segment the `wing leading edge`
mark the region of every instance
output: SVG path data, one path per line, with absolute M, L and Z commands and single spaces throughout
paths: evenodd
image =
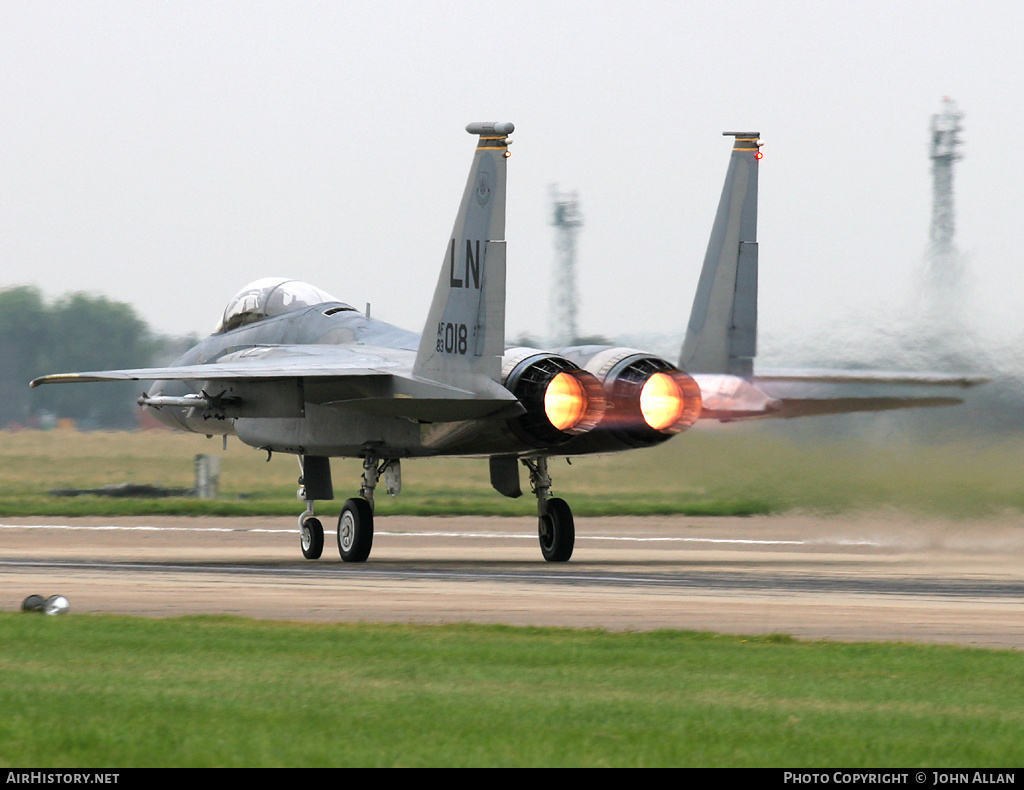
M 194 381 L 240 379 L 266 379 L 298 377 L 371 375 L 389 371 L 401 364 L 383 355 L 339 346 L 291 345 L 274 345 L 247 349 L 244 354 L 229 355 L 216 362 L 188 365 L 55 374 L 40 377 L 29 383 L 31 387 L 52 383 L 96 382 L 138 380 L 144 381 L 155 380 Z
M 408 360 L 395 358 L 402 353 L 393 349 L 351 348 L 340 346 L 277 345 L 246 349 L 216 362 L 190 365 L 57 374 L 37 378 L 30 383 L 33 388 L 43 384 L 128 381 L 176 381 L 202 384 L 201 393 L 176 398 L 142 397 L 139 403 L 159 408 L 165 406 L 211 406 L 228 388 L 233 392 L 240 387 L 297 387 L 301 381 L 304 401 L 319 405 L 354 409 L 379 416 L 397 417 L 423 421 L 446 421 L 477 418 L 499 414 L 515 415 L 522 409 L 513 395 L 495 383 L 487 392 L 473 391 L 422 379 L 408 373 Z M 232 410 L 222 397 L 219 406 Z

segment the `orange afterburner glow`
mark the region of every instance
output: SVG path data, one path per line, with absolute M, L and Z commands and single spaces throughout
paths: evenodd
M 576 426 L 583 418 L 587 411 L 588 399 L 583 385 L 576 377 L 564 372 L 560 372 L 548 383 L 544 397 L 544 408 L 546 416 L 552 426 L 561 431 L 567 431 Z
M 664 373 L 655 373 L 645 382 L 640 395 L 640 410 L 645 421 L 652 429 L 660 431 L 670 429 L 679 422 L 683 414 L 685 402 L 682 390 L 673 377 Z

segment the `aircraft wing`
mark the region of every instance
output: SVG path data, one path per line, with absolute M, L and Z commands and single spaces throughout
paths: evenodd
M 972 375 L 860 370 L 788 370 L 759 373 L 749 378 L 725 374 L 692 374 L 701 389 L 703 403 L 702 418 L 725 421 L 762 418 L 780 418 L 953 405 L 963 402 L 961 390 L 988 381 L 986 377 Z
M 467 378 L 465 387 L 457 387 L 414 376 L 409 372 L 412 355 L 407 361 L 402 350 L 327 345 L 272 345 L 247 347 L 204 364 L 56 374 L 34 379 L 31 384 L 131 381 L 172 381 L 208 383 L 201 393 L 177 397 L 150 397 L 144 394 L 139 403 L 151 406 L 182 406 L 210 408 L 232 415 L 243 416 L 249 411 L 239 404 L 258 402 L 265 404 L 269 397 L 276 402 L 297 400 L 338 408 L 349 408 L 377 415 L 436 422 L 472 419 L 499 414 L 515 415 L 523 410 L 514 395 L 486 377 Z
M 215 362 L 191 365 L 56 374 L 40 377 L 29 383 L 33 388 L 48 383 L 70 383 L 139 380 L 166 380 L 191 381 L 370 375 L 389 371 L 399 366 L 400 362 L 380 354 L 338 346 L 296 345 L 254 346 L 222 357 Z

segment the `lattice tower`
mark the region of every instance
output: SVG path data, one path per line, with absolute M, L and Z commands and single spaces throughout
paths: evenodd
M 556 186 L 551 186 L 552 212 L 552 224 L 556 230 L 555 240 L 556 254 L 549 320 L 549 332 L 553 346 L 563 346 L 572 344 L 578 336 L 577 323 L 577 310 L 578 302 L 575 284 L 577 236 L 583 224 L 576 193 L 560 193 Z
M 959 137 L 963 115 L 952 100 L 946 97 L 941 112 L 932 116 L 930 155 L 933 179 L 932 213 L 929 240 L 929 277 L 934 285 L 950 288 L 958 285 L 961 277 L 961 261 L 954 242 L 955 222 L 955 213 L 953 183 L 953 163 L 962 158 L 959 148 L 963 144 Z

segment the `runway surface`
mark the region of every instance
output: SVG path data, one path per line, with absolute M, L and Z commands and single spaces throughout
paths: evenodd
M 169 616 L 198 613 L 314 621 L 441 623 L 465 622 L 630 630 L 673 628 L 744 634 L 784 633 L 803 639 L 914 641 L 1024 649 L 1024 526 L 1008 519 L 956 522 L 888 514 L 837 518 L 798 516 L 735 518 L 654 517 L 578 519 L 576 549 L 571 563 L 550 565 L 541 559 L 534 518 L 378 518 L 371 560 L 359 565 L 341 563 L 331 523 L 319 561 L 302 560 L 294 518 L 0 518 L 0 607 L 12 612 L 28 594 L 67 596 L 73 612 Z

